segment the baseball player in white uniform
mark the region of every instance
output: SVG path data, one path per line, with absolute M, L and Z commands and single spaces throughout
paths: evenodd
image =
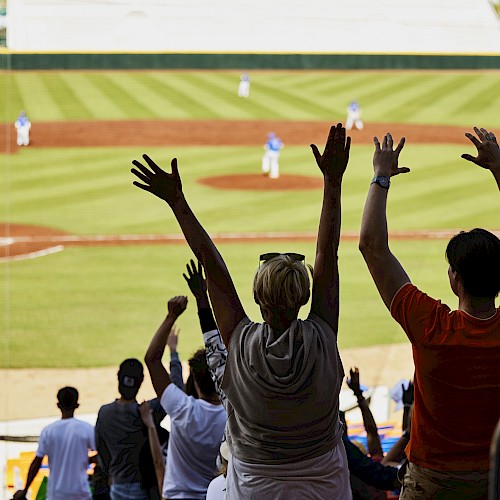
M 247 73 L 243 73 L 240 78 L 240 81 L 238 89 L 238 96 L 247 98 L 249 97 L 250 89 L 250 78 L 248 74 Z
M 29 145 L 29 136 L 31 125 L 31 123 L 23 110 L 19 116 L 15 123 L 15 127 L 17 130 L 17 146 L 25 146 Z
M 346 130 L 351 130 L 354 124 L 357 130 L 362 130 L 364 126 L 363 122 L 361 119 L 361 109 L 357 101 L 353 100 L 349 105 L 347 109 L 347 117 L 345 126 Z
M 262 161 L 262 170 L 265 175 L 269 175 L 270 178 L 275 179 L 279 178 L 279 159 L 280 151 L 284 146 L 281 140 L 276 135 L 273 131 L 268 134 L 268 140 L 264 146 L 265 152 Z

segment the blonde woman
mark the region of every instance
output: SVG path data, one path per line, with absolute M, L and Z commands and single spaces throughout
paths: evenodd
M 311 310 L 306 320 L 298 320 L 299 309 L 308 302 L 311 293 L 308 271 L 301 254 L 263 254 L 254 278 L 254 298 L 260 307 L 264 323 L 254 323 L 247 317 L 224 261 L 214 244 L 191 210 L 184 196 L 175 158 L 171 162 L 172 173 L 164 172 L 148 155 L 143 155 L 147 167 L 135 159 L 132 171 L 139 179 L 134 185 L 155 195 L 169 204 L 192 250 L 205 269 L 209 294 L 219 330 L 228 352 L 228 356 L 222 388 L 228 399 L 228 441 L 231 453 L 227 479 L 227 498 L 291 499 L 296 498 L 326 499 L 351 499 L 345 450 L 341 440 L 342 430 L 338 417 L 338 398 L 344 374 L 337 348 L 337 338 L 339 307 L 339 282 L 337 256 L 340 234 L 342 179 L 349 159 L 350 139 L 340 123 L 331 127 L 323 155 L 315 145 L 311 145 L 316 162 L 324 176 L 324 191 L 312 285 Z

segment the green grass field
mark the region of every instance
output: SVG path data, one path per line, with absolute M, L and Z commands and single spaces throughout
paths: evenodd
M 500 86 L 500 72 L 253 72 L 251 98 L 243 101 L 235 96 L 239 74 L 235 72 L 25 72 L 0 74 L 0 95 L 6 96 L 5 106 L 0 106 L 0 120 L 12 122 L 20 109 L 26 109 L 33 123 L 54 120 L 143 119 L 240 119 L 343 120 L 345 107 L 354 96 L 362 103 L 365 121 L 489 126 L 492 130 L 500 125 L 500 95 L 492 91 Z M 0 367 L 60 367 L 117 365 L 125 356 L 143 356 L 149 340 L 165 314 L 167 301 L 173 295 L 189 293 L 181 274 L 191 254 L 185 243 L 168 246 L 79 247 L 34 260 L 0 263 L 3 294 L 2 321 L 3 339 Z M 131 148 L 28 148 L 2 158 L 1 221 L 47 226 L 82 235 L 116 234 L 180 233 L 177 224 L 165 204 L 132 186 L 131 161 L 146 151 Z M 148 153 L 166 167 L 172 155 L 178 157 L 185 193 L 209 233 L 265 231 L 317 231 L 322 191 L 288 192 L 219 191 L 195 182 L 202 176 L 257 172 L 262 152 L 259 148 L 238 147 L 168 148 L 148 148 Z M 412 173 L 394 179 L 389 202 L 389 230 L 469 228 L 477 226 L 499 229 L 496 189 L 490 176 L 460 159 L 460 153 L 474 150 L 465 143 L 465 150 L 459 146 L 408 144 L 402 154 L 402 163 L 412 168 Z M 404 341 L 404 335 L 384 308 L 353 240 L 343 242 L 340 251 L 341 293 L 340 347 L 353 347 Z M 417 285 L 454 306 L 456 302 L 448 288 L 444 255 L 446 240 L 394 242 L 392 247 Z M 250 317 L 260 318 L 251 295 L 251 280 L 262 251 L 301 251 L 313 262 L 314 243 L 288 242 L 225 244 L 220 246 Z M 343 187 L 343 230 L 357 231 L 371 173 L 371 146 L 355 146 Z M 194 300 L 179 321 L 181 330 L 180 351 L 184 360 L 201 342 Z M 286 147 L 280 161 L 286 172 L 319 175 L 308 148 Z

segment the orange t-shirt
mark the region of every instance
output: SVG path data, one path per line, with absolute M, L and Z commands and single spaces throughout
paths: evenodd
M 491 318 L 483 319 L 476 318 L 461 310 L 451 311 L 449 307 L 423 293 L 409 282 L 397 292 L 391 304 L 391 314 L 403 328 L 412 344 L 415 373 L 415 396 L 410 443 L 406 450 L 409 459 L 412 463 L 435 470 L 448 471 L 486 471 L 489 467 L 489 452 L 494 430 L 500 416 L 500 307 Z

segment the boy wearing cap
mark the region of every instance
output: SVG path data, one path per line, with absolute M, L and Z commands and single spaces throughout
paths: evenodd
M 89 461 L 88 451 L 96 449 L 94 439 L 94 427 L 88 423 L 74 418 L 74 412 L 78 406 L 78 391 L 72 387 L 64 387 L 57 392 L 57 405 L 61 412 L 61 419 L 45 427 L 41 432 L 37 451 L 28 472 L 25 488 L 16 492 L 14 496 L 14 500 L 24 500 L 32 483 L 41 467 L 44 456 L 48 456 L 50 472 L 47 490 L 47 500 L 88 500 L 92 499 L 87 472 Z
M 147 430 L 142 422 L 136 397 L 144 378 L 144 373 L 142 364 L 139 360 L 131 358 L 122 362 L 119 369 L 118 376 L 120 398 L 109 404 L 103 405 L 99 411 L 95 429 L 96 443 L 103 471 L 107 475 L 110 486 L 110 495 L 112 500 L 125 500 L 130 498 L 146 500 L 160 498 L 154 475 L 154 467 L 149 446 Z M 158 400 L 154 399 L 149 403 L 153 411 L 153 418 L 158 425 L 165 415 Z

